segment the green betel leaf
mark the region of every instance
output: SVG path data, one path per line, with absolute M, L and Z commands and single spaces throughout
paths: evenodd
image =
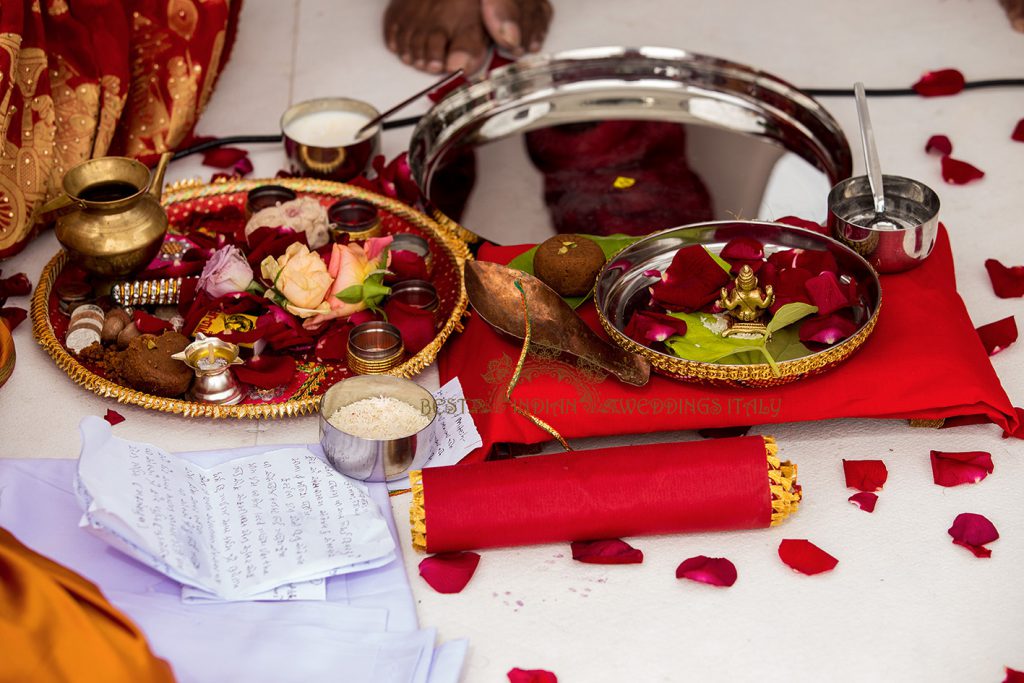
M 626 247 L 637 241 L 640 237 L 617 234 L 607 236 L 585 235 L 581 236 L 596 242 L 602 250 L 606 260 L 610 258 Z M 530 274 L 535 276 L 533 264 L 537 247 L 533 247 L 510 261 L 508 267 Z M 582 296 L 568 297 L 562 297 L 574 310 L 590 298 L 591 293 Z
M 770 335 L 812 314 L 817 313 L 818 308 L 810 304 L 799 302 L 794 302 L 781 306 L 776 312 L 766 327 L 769 334 Z
M 812 351 L 800 342 L 798 327 L 787 327 L 775 332 L 765 346 L 768 351 L 777 362 L 793 360 L 811 355 Z
M 346 303 L 353 304 L 358 303 L 363 301 L 363 285 L 353 285 L 345 289 L 335 295 L 338 299 Z
M 762 344 L 756 340 L 722 337 L 704 326 L 704 321 L 714 319 L 714 315 L 704 314 L 671 313 L 672 316 L 687 321 L 687 331 L 685 336 L 674 335 L 664 342 L 674 355 L 684 359 L 701 362 L 715 363 L 727 358 L 748 352 L 754 352 L 763 356 L 767 355 Z
M 719 254 L 708 249 L 704 247 L 705 250 L 712 259 L 727 273 L 731 274 L 731 265 L 722 258 Z

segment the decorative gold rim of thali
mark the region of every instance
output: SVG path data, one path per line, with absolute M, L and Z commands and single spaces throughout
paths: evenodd
M 200 198 L 247 191 L 266 184 L 282 185 L 295 191 L 337 197 L 349 197 L 365 200 L 407 221 L 429 234 L 454 262 L 459 291 L 452 312 L 433 340 L 424 348 L 386 374 L 410 378 L 434 362 L 443 345 L 454 331 L 462 331 L 462 320 L 468 304 L 464 278 L 464 263 L 472 257 L 467 247 L 450 228 L 442 226 L 424 214 L 398 201 L 350 185 L 328 181 L 301 178 L 289 179 L 268 179 L 228 180 L 207 184 L 197 179 L 181 181 L 167 186 L 162 201 L 164 205 Z M 61 251 L 54 256 L 43 269 L 31 302 L 31 314 L 34 336 L 59 367 L 77 384 L 105 398 L 115 398 L 119 403 L 136 405 L 148 409 L 194 417 L 280 418 L 311 413 L 317 409 L 320 395 L 277 403 L 251 404 L 227 406 L 160 397 L 130 389 L 99 376 L 84 366 L 64 348 L 56 336 L 48 314 L 50 293 L 57 277 L 68 260 L 67 252 Z
M 648 360 L 653 368 L 665 375 L 683 381 L 749 387 L 771 387 L 781 385 L 820 373 L 845 360 L 864 343 L 875 327 L 881 307 L 880 298 L 876 311 L 857 333 L 840 343 L 822 351 L 800 358 L 776 363 L 778 375 L 774 374 L 770 365 L 766 363 L 752 364 L 720 364 L 686 360 L 659 353 L 634 341 L 615 328 L 600 309 L 597 310 L 602 327 L 617 345 Z

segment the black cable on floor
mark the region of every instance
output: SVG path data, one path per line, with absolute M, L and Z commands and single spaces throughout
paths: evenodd
M 275 135 L 250 135 L 230 136 L 204 142 L 180 150 L 175 153 L 173 161 L 198 153 L 223 146 L 236 144 L 269 143 L 281 143 L 282 135 Z M 1024 87 L 1024 78 L 1002 78 L 966 82 L 963 89 L 968 90 L 1011 87 Z M 801 91 L 813 97 L 854 97 L 853 88 L 806 88 Z M 868 96 L 883 97 L 919 96 L 913 88 L 873 88 L 865 90 Z M 406 118 L 385 121 L 381 126 L 385 130 L 414 126 L 421 119 L 420 115 Z

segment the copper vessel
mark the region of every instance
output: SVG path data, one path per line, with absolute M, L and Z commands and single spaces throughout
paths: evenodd
M 102 157 L 85 161 L 70 169 L 63 178 L 63 193 L 42 207 L 41 221 L 47 222 L 56 218 L 55 232 L 58 240 L 67 251 L 73 261 L 92 274 L 106 278 L 120 278 L 142 269 L 151 262 L 159 250 L 168 226 L 167 213 L 160 203 L 164 173 L 173 153 L 168 152 L 163 155 L 153 172 L 137 160 L 124 157 Z

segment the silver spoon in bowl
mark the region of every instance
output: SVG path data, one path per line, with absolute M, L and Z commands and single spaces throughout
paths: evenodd
M 862 82 L 856 82 L 854 88 L 859 124 L 869 183 L 872 193 L 875 214 L 874 218 L 867 227 L 879 230 L 898 230 L 902 227 L 886 216 L 886 203 L 882 176 L 869 113 L 864 86 Z

